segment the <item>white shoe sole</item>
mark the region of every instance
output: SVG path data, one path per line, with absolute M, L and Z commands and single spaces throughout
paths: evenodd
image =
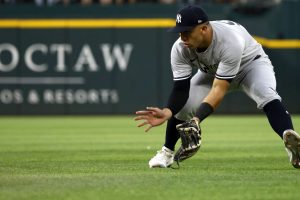
M 156 166 L 148 166 L 151 168 L 167 168 L 167 167 L 160 165 Z
M 149 165 L 149 168 L 168 168 L 169 167 L 174 163 L 170 163 L 170 164 L 166 166 L 164 165 Z
M 292 153 L 291 164 L 296 168 L 300 168 L 300 137 L 291 130 L 286 130 L 283 135 L 283 139 L 285 144 L 285 147 Z

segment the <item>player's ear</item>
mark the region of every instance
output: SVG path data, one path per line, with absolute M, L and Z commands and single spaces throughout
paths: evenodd
M 206 25 L 205 23 L 201 28 L 202 31 L 207 31 L 208 27 L 207 23 Z
M 201 30 L 206 31 L 209 29 L 209 23 L 205 22 L 207 23 L 202 24 L 201 26 Z

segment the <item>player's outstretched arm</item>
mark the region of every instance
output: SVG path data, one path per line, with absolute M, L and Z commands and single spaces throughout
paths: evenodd
M 145 129 L 145 132 L 149 131 L 152 127 L 161 125 L 162 124 L 170 118 L 171 118 L 172 114 L 171 110 L 167 108 L 162 109 L 155 107 L 147 107 L 146 110 L 137 111 L 135 115 L 139 115 L 133 120 L 137 121 L 142 120 L 144 121 L 142 123 L 137 126 L 139 127 L 141 127 L 147 125 L 149 126 Z

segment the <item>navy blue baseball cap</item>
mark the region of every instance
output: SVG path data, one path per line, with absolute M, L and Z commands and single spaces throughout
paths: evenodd
M 190 5 L 183 8 L 177 13 L 176 20 L 176 26 L 172 28 L 169 29 L 168 32 L 178 33 L 192 30 L 194 27 L 198 25 L 206 22 L 209 21 L 208 17 L 204 10 L 201 7 Z

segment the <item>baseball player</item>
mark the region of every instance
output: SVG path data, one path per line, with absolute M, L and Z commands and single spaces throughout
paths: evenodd
M 201 143 L 200 128 L 199 124 L 215 110 L 224 97 L 227 91 L 233 87 L 242 90 L 252 99 L 256 102 L 258 109 L 263 109 L 273 130 L 283 139 L 291 164 L 296 168 L 300 168 L 300 137 L 294 130 L 290 115 L 282 103 L 281 98 L 276 90 L 276 81 L 272 64 L 262 47 L 247 31 L 243 26 L 235 22 L 225 20 L 219 21 L 209 21 L 208 16 L 202 8 L 195 6 L 187 6 L 180 10 L 176 17 L 176 26 L 168 31 L 179 33 L 180 36 L 173 46 L 171 52 L 171 64 L 174 82 L 167 106 L 161 109 L 156 107 L 148 107 L 144 110 L 136 112 L 137 116 L 134 120 L 144 120 L 139 126 L 149 125 L 145 131 L 149 131 L 152 127 L 161 125 L 168 120 L 166 131 L 165 143 L 161 150 L 149 161 L 150 168 L 157 167 L 169 167 L 174 161 L 174 156 L 177 161 L 181 161 L 193 155 L 193 150 L 197 151 Z M 182 141 L 182 146 L 175 155 L 174 151 L 176 143 L 180 137 Z M 194 132 L 198 133 L 198 136 L 191 136 L 187 139 L 182 137 Z M 198 72 L 192 77 L 192 68 L 199 68 Z M 188 149 L 183 144 L 188 143 Z M 187 151 L 189 155 L 184 155 Z

